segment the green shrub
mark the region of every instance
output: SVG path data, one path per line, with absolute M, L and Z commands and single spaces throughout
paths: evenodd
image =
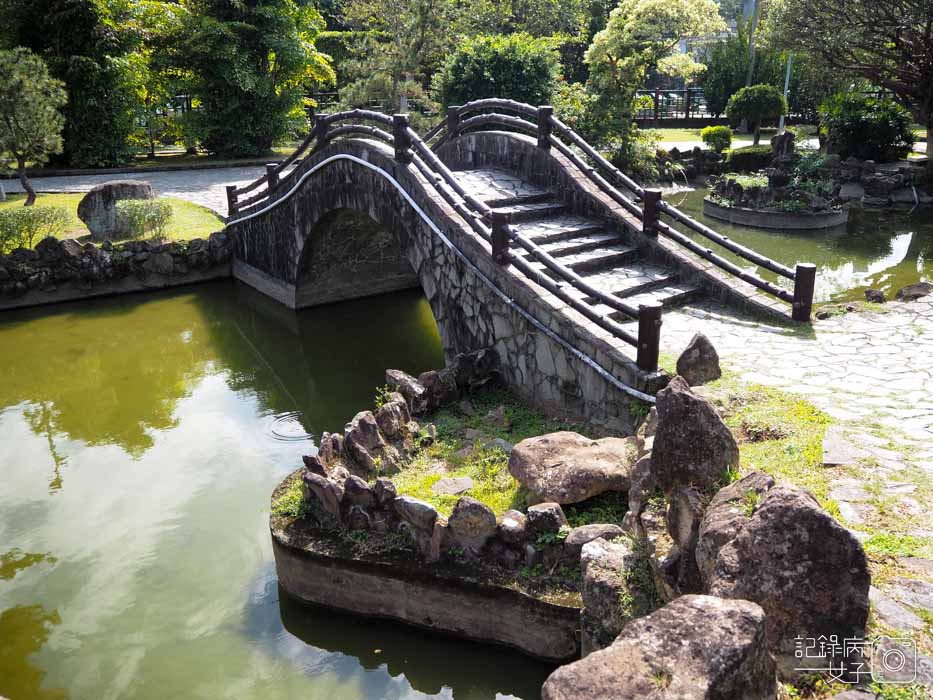
M 150 232 L 158 236 L 163 235 L 166 227 L 173 215 L 172 207 L 167 201 L 158 199 L 152 200 L 122 200 L 117 202 L 117 228 L 125 237 L 138 238 Z
M 732 143 L 732 130 L 727 126 L 707 126 L 701 130 L 701 140 L 717 153 L 721 153 L 730 147 Z
M 37 241 L 49 236 L 59 237 L 63 232 L 70 219 L 69 212 L 64 207 L 52 206 L 25 206 L 0 210 L 0 252 L 7 253 L 18 247 L 32 248 Z
M 727 117 L 735 124 L 742 120 L 747 120 L 754 131 L 754 144 L 758 145 L 760 134 L 760 128 L 763 122 L 774 121 L 787 112 L 787 103 L 780 91 L 771 85 L 761 84 L 743 88 L 734 94 L 729 100 L 726 106 Z
M 768 145 L 754 145 L 731 150 L 728 152 L 725 161 L 726 168 L 730 171 L 739 172 L 753 172 L 769 167 L 773 158 L 771 147 Z
M 522 33 L 505 36 L 479 36 L 464 40 L 449 57 L 442 68 L 435 76 L 432 86 L 435 97 L 443 106 L 458 105 L 474 100 L 489 97 L 506 98 L 535 105 L 549 104 L 553 93 L 559 64 L 557 53 L 551 47 L 551 43 Z
M 913 120 L 908 110 L 891 100 L 872 98 L 860 94 L 840 93 L 827 100 L 820 109 L 821 127 L 828 136 L 831 149 L 843 158 L 871 159 L 880 162 L 886 162 L 905 157 L 911 151 L 915 136 L 911 126 Z
M 610 143 L 608 159 L 624 173 L 643 183 L 659 181 L 660 173 L 658 158 L 658 147 L 660 140 L 660 136 L 657 131 L 632 128 L 627 135 Z

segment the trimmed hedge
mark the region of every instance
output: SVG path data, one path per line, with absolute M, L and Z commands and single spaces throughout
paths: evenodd
M 757 146 L 748 146 L 732 150 L 727 153 L 725 161 L 725 165 L 728 171 L 733 172 L 754 172 L 769 167 L 773 159 L 772 148 L 768 145 L 759 145 Z
M 63 207 L 53 206 L 37 206 L 33 205 L 0 210 L 0 253 L 8 253 L 17 248 L 32 248 L 37 241 L 49 236 L 60 237 L 70 220 L 69 211 Z
M 122 235 L 132 238 L 139 238 L 150 232 L 162 236 L 173 215 L 171 204 L 163 199 L 153 199 L 151 200 L 121 200 L 116 203 L 117 219 L 117 226 Z
M 729 126 L 720 125 L 718 126 L 708 126 L 703 128 L 700 135 L 703 142 L 716 152 L 721 153 L 729 148 L 732 143 L 732 132 Z

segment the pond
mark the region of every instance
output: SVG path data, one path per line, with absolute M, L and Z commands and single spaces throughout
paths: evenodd
M 754 250 L 793 268 L 797 262 L 811 262 L 818 266 L 815 298 L 816 302 L 864 300 L 864 290 L 870 288 L 881 289 L 890 299 L 903 286 L 921 281 L 933 281 L 933 207 L 919 208 L 912 213 L 906 208 L 884 210 L 852 208 L 847 225 L 836 229 L 782 232 L 730 225 L 702 214 L 702 202 L 707 190 L 675 188 L 665 191 L 665 199 L 713 229 Z M 791 281 L 781 279 L 785 286 L 791 288 Z M 776 276 L 765 273 L 766 278 L 775 280 Z
M 177 291 L 6 313 L 0 316 L 0 695 L 16 700 L 213 698 L 260 699 L 291 697 L 340 699 L 441 697 L 463 699 L 536 697 L 550 668 L 503 649 L 469 644 L 386 623 L 306 607 L 287 598 L 277 587 L 267 523 L 269 497 L 275 484 L 296 467 L 323 430 L 339 430 L 354 413 L 370 404 L 388 366 L 416 373 L 443 364 L 436 326 L 427 303 L 419 293 L 402 293 L 293 313 L 240 286 L 225 282 Z

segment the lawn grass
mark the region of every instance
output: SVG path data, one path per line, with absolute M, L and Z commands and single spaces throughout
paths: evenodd
M 154 158 L 148 157 L 148 152 L 139 153 L 135 155 L 130 165 L 136 167 L 155 170 L 168 166 L 172 167 L 206 165 L 227 165 L 232 166 L 266 160 L 271 162 L 283 159 L 292 153 L 296 149 L 300 142 L 296 141 L 281 144 L 273 147 L 272 151 L 264 156 L 241 158 L 224 157 L 202 152 L 195 154 L 189 154 L 178 148 L 157 149 Z
M 190 240 L 194 238 L 204 238 L 223 228 L 224 222 L 219 216 L 210 210 L 196 204 L 176 198 L 167 197 L 163 198 L 172 205 L 173 216 L 166 229 L 165 236 L 173 240 Z M 68 210 L 70 219 L 60 237 L 65 238 L 80 238 L 91 235 L 89 231 L 77 215 L 78 204 L 84 195 L 83 193 L 42 193 L 37 196 L 36 206 L 60 206 Z M 25 198 L 25 194 L 9 194 L 6 201 L 0 202 L 0 210 L 21 206 Z

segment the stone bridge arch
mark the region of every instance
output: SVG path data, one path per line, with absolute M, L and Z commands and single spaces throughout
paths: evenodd
M 243 210 L 227 225 L 234 242 L 234 276 L 292 308 L 363 296 L 417 284 L 422 289 L 434 315 L 446 357 L 482 348 L 495 348 L 504 380 L 520 395 L 558 415 L 600 423 L 620 432 L 632 432 L 631 387 L 651 391 L 659 375 L 644 375 L 631 359 L 543 300 L 541 289 L 493 261 L 490 247 L 439 194 L 413 165 L 398 163 L 390 146 L 363 139 L 341 139 L 325 146 L 301 162 L 261 204 Z M 354 268 L 343 256 L 352 258 L 354 251 L 327 245 L 327 237 L 316 238 L 321 226 L 346 209 L 368 216 L 392 237 L 379 253 L 389 266 L 378 274 L 378 263 Z M 327 285 L 327 274 L 339 283 Z

